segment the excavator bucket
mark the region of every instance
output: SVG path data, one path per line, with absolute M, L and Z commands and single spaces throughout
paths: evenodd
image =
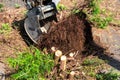
M 50 26 L 50 23 L 54 20 L 56 20 L 56 16 L 55 18 L 57 12 L 56 7 L 56 6 L 60 0 L 54 0 L 51 2 L 45 3 L 47 2 L 41 2 L 44 1 L 48 1 L 46 0 L 38 0 L 38 1 L 40 4 L 36 6 L 35 7 L 36 3 L 35 5 L 36 2 L 32 1 L 31 3 L 29 0 L 28 1 L 26 0 L 26 5 L 28 9 L 27 16 L 24 23 L 24 27 L 27 34 L 33 42 L 37 44 L 37 42 L 39 38 L 43 33 L 47 33 L 48 30 Z

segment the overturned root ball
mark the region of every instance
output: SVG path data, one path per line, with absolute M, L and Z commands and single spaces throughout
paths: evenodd
M 86 37 L 85 28 L 86 30 L 85 20 L 81 19 L 77 16 L 75 15 L 73 15 L 60 22 L 55 26 L 50 28 L 50 29 L 47 34 L 44 34 L 41 39 L 41 36 L 38 42 L 39 43 L 39 47 L 43 49 L 45 46 L 47 49 L 51 49 L 51 46 L 55 46 L 56 47 L 64 53 L 68 53 L 74 51 L 79 51 L 77 50 L 82 51 L 84 49 L 84 45 L 86 40 L 85 35 Z

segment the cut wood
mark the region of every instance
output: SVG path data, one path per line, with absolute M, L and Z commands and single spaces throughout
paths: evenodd
M 51 47 L 52 52 L 54 52 L 58 50 L 54 47 Z
M 75 72 L 73 71 L 71 71 L 69 76 L 69 80 L 74 80 L 74 78 Z
M 62 51 L 58 50 L 55 52 L 55 65 L 57 65 L 59 60 L 62 55 Z
M 74 54 L 75 53 L 69 53 L 69 57 L 72 58 L 73 58 Z
M 62 79 L 63 80 L 65 77 L 66 76 L 60 73 L 59 75 Z
M 66 63 L 67 59 L 66 56 L 61 56 L 61 60 L 60 69 L 63 71 L 67 70 L 66 69 Z

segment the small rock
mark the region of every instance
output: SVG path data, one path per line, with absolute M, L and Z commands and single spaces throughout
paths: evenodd
M 97 73 L 103 73 L 104 74 L 108 73 L 108 70 L 101 70 Z
M 5 80 L 5 74 L 4 76 L 5 72 L 5 65 L 2 63 L 0 63 L 0 80 Z

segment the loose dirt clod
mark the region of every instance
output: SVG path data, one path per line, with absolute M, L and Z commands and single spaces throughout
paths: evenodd
M 77 50 L 82 51 L 84 48 L 84 44 L 86 40 L 84 39 L 86 39 L 85 36 L 86 35 L 84 30 L 85 30 L 86 27 L 84 23 L 84 20 L 79 18 L 77 15 L 73 15 L 71 16 L 59 23 L 54 27 L 51 27 L 47 34 L 44 34 L 42 38 L 41 36 L 39 42 L 38 40 L 39 46 L 42 49 L 46 47 L 48 50 L 52 47 L 50 46 L 54 46 L 60 50 L 64 53 L 67 53 L 73 51 L 79 51 Z
M 73 71 L 71 71 L 69 75 L 69 80 L 74 80 L 74 78 L 75 72 Z

